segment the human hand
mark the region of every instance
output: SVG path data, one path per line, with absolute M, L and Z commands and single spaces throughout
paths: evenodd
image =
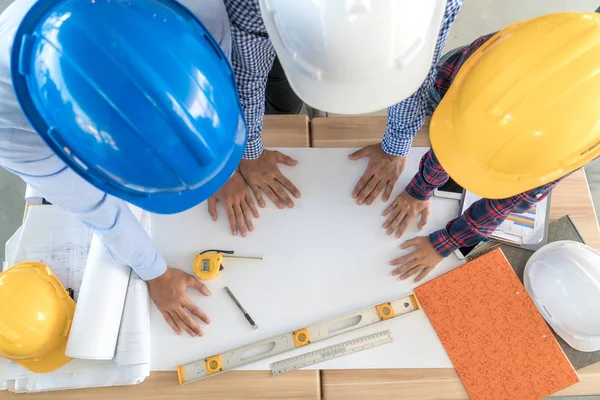
M 230 224 L 230 228 L 233 235 L 237 235 L 239 229 L 241 236 L 246 237 L 248 231 L 253 231 L 252 216 L 259 219 L 259 213 L 257 209 L 244 179 L 240 173 L 236 171 L 233 176 L 229 179 L 221 189 L 208 199 L 208 211 L 214 221 L 217 221 L 217 202 L 222 201 Z
M 350 160 L 357 160 L 365 157 L 369 157 L 369 162 L 366 170 L 357 183 L 352 193 L 352 197 L 357 199 L 357 204 L 361 205 L 365 202 L 368 206 L 374 201 L 383 190 L 382 201 L 387 202 L 393 190 L 395 184 L 405 167 L 407 157 L 389 155 L 382 150 L 381 143 L 367 146 L 349 155 Z
M 194 276 L 187 273 L 179 269 L 168 267 L 163 274 L 156 278 L 148 281 L 149 294 L 166 321 L 179 336 L 182 328 L 192 336 L 203 336 L 203 332 L 198 325 L 195 320 L 191 317 L 190 313 L 199 318 L 207 324 L 210 324 L 210 320 L 206 314 L 189 299 L 185 293 L 186 288 L 191 287 L 196 289 L 206 296 L 210 296 L 211 294 L 207 287 Z
M 418 274 L 414 281 L 416 283 L 422 280 L 444 257 L 439 254 L 435 249 L 427 236 L 420 236 L 404 242 L 399 248 L 404 249 L 411 247 L 416 247 L 416 249 L 404 256 L 395 259 L 390 262 L 390 266 L 401 266 L 393 271 L 391 275 L 400 276 L 401 281 Z
M 419 200 L 414 198 L 405 191 L 403 191 L 393 202 L 389 204 L 387 208 L 383 211 L 382 216 L 389 216 L 383 225 L 383 229 L 387 229 L 386 234 L 391 235 L 397 228 L 396 236 L 397 238 L 401 237 L 414 217 L 420 214 L 420 219 L 418 229 L 421 230 L 426 225 L 430 211 L 429 208 L 429 200 Z
M 266 205 L 261 192 L 264 192 L 278 208 L 282 209 L 286 206 L 290 208 L 294 208 L 294 203 L 286 191 L 286 188 L 296 199 L 301 196 L 300 192 L 296 186 L 287 178 L 282 174 L 278 167 L 278 163 L 293 166 L 297 165 L 297 161 L 286 155 L 278 151 L 274 151 L 264 150 L 262 154 L 258 159 L 252 160 L 242 160 L 239 166 L 239 169 L 242 175 L 248 183 L 254 194 L 260 207 L 264 208 Z

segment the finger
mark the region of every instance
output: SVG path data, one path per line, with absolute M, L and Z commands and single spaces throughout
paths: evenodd
M 386 234 L 391 235 L 405 219 L 409 218 L 409 217 L 405 212 L 401 210 L 399 214 L 397 216 L 390 224 L 388 228 Z
M 195 304 L 188 300 L 184 305 L 184 306 L 190 313 L 194 315 L 207 324 L 210 324 L 210 320 L 207 314 L 197 306 Z
M 255 218 L 259 218 L 261 216 L 260 215 L 253 200 L 251 195 L 248 193 L 245 198 L 246 203 L 249 207 L 251 209 L 252 213 Z
M 357 198 L 357 204 L 362 205 L 365 201 L 369 194 L 371 194 L 374 190 L 379 181 L 379 179 L 375 176 L 373 176 L 367 183 L 360 192 Z
M 384 211 L 383 210 L 382 216 L 386 216 L 391 212 L 397 207 L 398 207 L 398 202 L 396 201 L 394 201 L 388 205 Z
M 161 313 L 168 324 L 178 336 L 179 335 L 181 334 L 181 331 L 171 316 L 168 312 L 161 311 Z
M 266 204 L 262 195 L 262 193 L 260 187 L 256 185 L 251 185 L 251 189 L 258 203 L 261 208 L 265 208 L 266 206 Z
M 412 276 L 416 275 L 423 271 L 423 270 L 427 268 L 427 267 L 422 264 L 419 264 L 419 265 L 406 272 L 406 273 L 400 276 L 400 280 L 405 280 L 411 277 Z
M 420 221 L 418 226 L 419 230 L 422 230 L 425 226 L 427 223 L 429 215 L 429 208 L 425 208 L 421 213 Z
M 287 193 L 283 188 L 278 182 L 276 182 L 271 185 L 270 186 L 272 190 L 276 193 L 277 197 L 283 201 L 287 207 L 292 208 L 294 207 L 294 203 Z
M 231 203 L 226 203 L 226 208 L 228 220 L 230 224 L 230 229 L 233 235 L 237 235 L 237 224 L 233 206 Z
M 213 196 L 208 199 L 208 211 L 211 216 L 213 221 L 217 221 L 217 209 L 216 207 L 217 201 L 216 197 Z
M 434 267 L 426 267 L 426 268 L 422 270 L 420 274 L 415 278 L 414 282 L 416 283 L 421 281 L 433 268 Z
M 420 244 L 420 239 L 419 237 L 415 237 L 415 238 L 405 241 L 400 247 L 401 249 L 405 249 L 410 247 L 417 246 Z
M 245 222 L 244 214 L 243 214 L 241 206 L 239 202 L 236 202 L 233 207 L 235 215 L 236 222 L 242 237 L 246 237 L 247 236 L 247 232 Z
M 357 198 L 362 191 L 365 186 L 371 181 L 373 177 L 372 173 L 368 170 L 367 170 L 361 177 L 357 183 L 352 193 L 352 198 Z
M 395 185 L 395 181 L 388 181 L 384 192 L 382 198 L 383 201 L 386 202 L 388 201 L 393 191 L 393 189 Z
M 383 225 L 383 228 L 388 230 L 387 234 L 389 235 L 393 229 L 390 228 L 397 218 L 403 218 L 405 214 L 405 213 L 402 209 L 398 208 L 397 208 L 393 211 L 395 212 L 390 213 L 387 219 Z
M 365 157 L 369 155 L 369 146 L 368 146 L 356 151 L 353 153 L 349 155 L 349 159 L 354 160 L 356 160 Z
M 368 195 L 365 201 L 367 205 L 371 205 L 372 203 L 377 197 L 381 191 L 382 191 L 385 184 L 383 181 L 379 181 L 372 192 Z
M 298 188 L 287 178 L 283 175 L 281 174 L 276 178 L 278 182 L 290 192 L 291 192 L 294 197 L 299 198 L 300 198 L 301 194 Z
M 399 226 L 396 233 L 396 238 L 400 238 L 405 232 L 410 222 L 414 219 L 414 215 L 408 214 L 407 215 Z
M 177 310 L 171 311 L 171 314 L 180 327 L 193 337 L 198 336 L 202 336 L 203 334 L 198 324 L 193 319 L 187 311 L 186 311 L 181 307 Z
M 392 275 L 396 276 L 398 275 L 402 275 L 415 268 L 419 265 L 421 265 L 421 260 L 416 260 L 416 259 L 406 264 L 401 267 L 397 268 L 393 271 L 392 270 Z
M 277 158 L 277 162 L 280 163 L 291 166 L 293 166 L 297 165 L 298 161 L 278 151 L 276 152 Z
M 188 274 L 188 279 L 187 284 L 188 286 L 196 289 L 201 293 L 206 296 L 211 296 L 212 294 L 211 292 L 205 284 L 200 281 L 196 276 Z
M 245 198 L 243 200 L 242 198 L 240 205 L 246 227 L 247 227 L 248 231 L 253 231 L 254 229 L 252 222 L 252 214 L 250 209 Z
M 262 188 L 265 193 L 267 196 L 278 208 L 282 209 L 286 206 L 283 202 L 277 195 L 270 186 L 267 185 Z
M 412 252 L 410 253 L 405 255 L 401 257 L 399 257 L 391 261 L 390 264 L 392 266 L 398 265 L 402 265 L 412 261 L 416 260 L 417 256 Z

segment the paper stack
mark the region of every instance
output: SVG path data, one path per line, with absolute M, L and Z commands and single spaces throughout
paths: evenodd
M 115 264 L 106 257 L 100 240 L 74 217 L 54 206 L 43 205 L 30 208 L 19 236 L 14 236 L 17 243 L 7 247 L 6 266 L 27 260 L 47 263 L 65 286 L 74 290 L 77 307 L 67 347 L 67 354 L 75 358 L 65 366 L 51 373 L 35 374 L 8 360 L 0 359 L 0 389 L 18 392 L 34 392 L 92 387 L 140 384 L 149 374 L 150 352 L 150 301 L 147 286 L 130 268 Z M 138 210 L 133 210 L 141 221 L 146 217 Z

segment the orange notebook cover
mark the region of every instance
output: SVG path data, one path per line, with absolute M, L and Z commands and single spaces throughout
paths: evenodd
M 414 289 L 415 294 L 446 350 L 471 398 L 475 400 L 538 400 L 578 382 L 579 377 L 560 347 L 543 318 L 499 248 Z

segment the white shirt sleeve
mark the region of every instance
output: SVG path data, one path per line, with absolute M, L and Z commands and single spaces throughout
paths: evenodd
M 131 266 L 143 280 L 149 280 L 161 275 L 166 269 L 166 263 L 157 251 L 151 239 L 131 212 L 126 203 L 99 190 L 90 184 L 65 165 L 59 158 L 55 156 L 36 133 L 25 129 L 0 127 L 0 165 L 19 176 L 27 183 L 40 192 L 47 200 L 79 218 L 87 226 L 100 236 L 109 255 L 117 263 Z M 8 95 L 0 90 L 0 95 Z

